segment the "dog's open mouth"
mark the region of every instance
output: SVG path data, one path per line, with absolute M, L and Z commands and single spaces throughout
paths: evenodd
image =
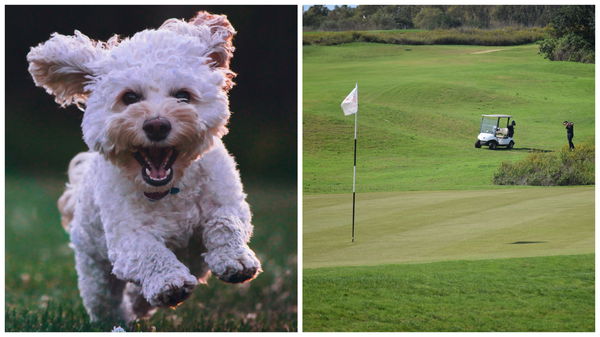
M 142 168 L 142 176 L 145 182 L 153 186 L 163 186 L 169 183 L 173 177 L 173 173 L 172 166 L 176 159 L 178 152 L 172 147 L 150 147 L 146 148 L 141 148 L 133 155 L 140 164 Z

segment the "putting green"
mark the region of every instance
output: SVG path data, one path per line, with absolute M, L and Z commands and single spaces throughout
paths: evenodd
M 465 259 L 481 259 L 594 253 L 594 187 L 530 187 L 471 191 L 431 191 L 362 193 L 357 195 L 356 242 L 351 243 L 351 228 L 352 196 L 348 194 L 316 195 L 305 195 L 303 200 L 303 219 L 304 227 L 303 262 L 304 268 L 410 263 Z

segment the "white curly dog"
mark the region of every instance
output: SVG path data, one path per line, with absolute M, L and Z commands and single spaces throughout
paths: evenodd
M 69 184 L 58 202 L 63 224 L 69 233 L 74 247 L 80 294 L 91 320 L 118 319 L 129 321 L 150 316 L 156 308 L 176 306 L 188 297 L 199 282 L 203 283 L 211 272 L 225 282 L 237 283 L 252 280 L 261 270 L 261 264 L 248 245 L 252 233 L 251 214 L 234 160 L 221 142 L 230 114 L 227 94 L 235 74 L 228 68 L 234 49 L 232 41 L 235 31 L 225 16 L 200 12 L 190 21 L 168 19 L 160 28 L 141 31 L 130 38 L 121 39 L 116 35 L 105 42 L 95 41 L 76 30 L 72 37 L 54 33 L 49 40 L 31 49 L 27 57 L 30 72 L 37 86 L 44 87 L 61 106 L 76 104 L 84 111 L 82 123 L 83 139 L 91 151 L 78 154 L 69 165 Z

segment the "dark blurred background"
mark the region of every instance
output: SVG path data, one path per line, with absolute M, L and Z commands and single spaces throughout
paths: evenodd
M 238 33 L 234 40 L 236 51 L 230 67 L 238 74 L 235 87 L 230 91 L 231 112 L 230 132 L 224 139 L 228 149 L 236 157 L 253 214 L 254 234 L 250 244 L 262 262 L 264 272 L 253 282 L 241 285 L 228 285 L 213 278 L 176 310 L 161 310 L 151 320 L 132 327 L 126 327 L 126 331 L 297 331 L 297 18 L 297 6 L 6 6 L 5 82 L 6 88 L 5 124 L 6 128 L 5 215 L 5 325 L 7 331 L 109 331 L 114 324 L 89 323 L 77 290 L 73 253 L 68 246 L 69 236 L 61 227 L 56 201 L 64 189 L 68 161 L 78 152 L 87 150 L 82 138 L 80 125 L 83 113 L 74 107 L 60 108 L 42 88 L 36 88 L 27 70 L 26 55 L 31 47 L 47 40 L 54 31 L 71 36 L 76 28 L 93 39 L 106 40 L 114 34 L 128 36 L 147 28 L 157 28 L 168 18 L 192 18 L 198 10 L 227 15 Z
M 190 19 L 199 9 L 226 15 L 238 33 L 234 39 L 236 49 L 231 67 L 239 76 L 234 80 L 237 84 L 230 92 L 231 111 L 230 132 L 224 139 L 229 151 L 237 158 L 243 179 L 260 180 L 266 177 L 270 180 L 284 180 L 295 184 L 297 165 L 297 6 L 6 6 L 6 52 L 5 59 L 6 79 L 6 171 L 65 172 L 69 161 L 77 152 L 87 150 L 81 138 L 80 124 L 83 113 L 73 106 L 62 110 L 42 88 L 36 88 L 27 70 L 26 55 L 31 47 L 47 40 L 53 32 L 69 35 L 76 29 L 95 40 L 106 40 L 116 33 L 124 37 L 148 28 L 157 28 L 168 18 Z

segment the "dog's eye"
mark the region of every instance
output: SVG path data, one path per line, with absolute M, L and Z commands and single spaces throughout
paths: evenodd
M 127 91 L 122 95 L 121 99 L 124 104 L 127 105 L 133 104 L 139 102 L 141 99 L 141 95 L 138 94 L 132 91 Z
M 187 103 L 190 101 L 191 97 L 190 93 L 184 90 L 179 90 L 172 96 L 174 97 L 179 101 Z

